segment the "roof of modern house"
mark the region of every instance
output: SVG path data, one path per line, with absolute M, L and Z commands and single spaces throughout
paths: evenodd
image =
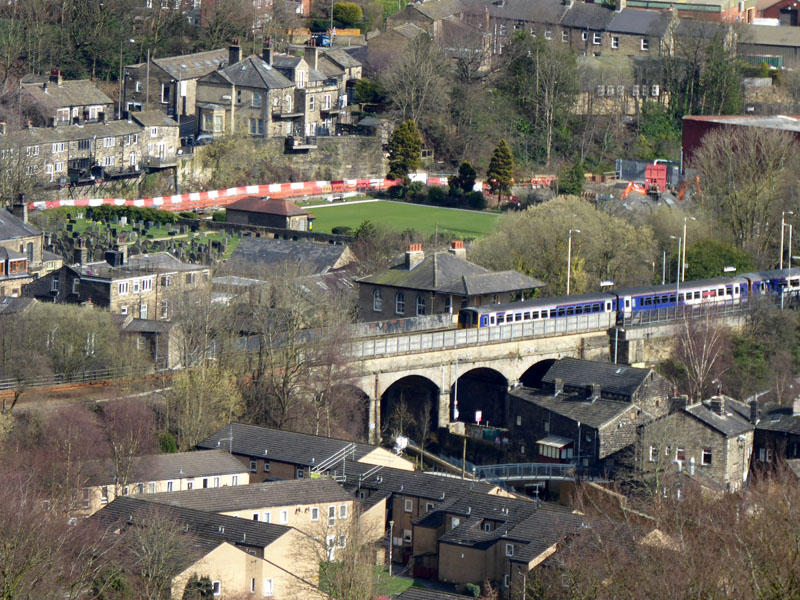
M 715 123 L 783 130 L 792 131 L 800 131 L 800 115 L 723 115 L 716 115 L 702 116 L 688 115 L 683 117 L 684 121 L 712 122 Z
M 133 464 L 129 476 L 130 482 L 173 480 L 215 475 L 243 473 L 247 470 L 240 460 L 220 449 L 152 455 L 147 455 L 137 458 Z M 88 485 L 101 485 L 113 483 L 115 470 L 113 463 L 109 460 L 92 462 L 89 469 L 90 477 Z
M 161 505 L 131 496 L 119 496 L 89 518 L 108 526 L 129 524 L 133 525 L 147 521 L 149 516 L 156 513 L 166 515 L 177 523 L 188 528 L 187 533 L 191 533 L 201 538 L 230 543 L 236 546 L 266 547 L 290 531 L 291 527 L 222 515 L 211 512 L 187 508 Z
M 151 62 L 177 80 L 196 79 L 220 68 L 220 65 L 226 65 L 230 52 L 226 49 L 218 49 L 203 52 L 155 59 Z
M 647 36 L 651 35 L 662 36 L 666 33 L 670 23 L 671 15 L 662 12 L 640 9 L 630 8 L 626 8 L 615 14 L 606 27 L 606 30 L 612 33 L 616 33 Z
M 272 266 L 292 262 L 298 263 L 307 268 L 310 274 L 324 273 L 340 266 L 340 262 L 349 251 L 347 246 L 341 245 L 324 244 L 302 241 L 295 241 L 264 238 L 244 237 L 229 259 L 233 262 L 238 261 L 267 266 Z
M 312 467 L 347 448 L 350 448 L 349 457 L 359 460 L 380 447 L 337 439 L 238 423 L 235 423 L 224 427 L 198 444 L 198 448 L 211 448 L 226 447 L 231 453 L 247 456 Z
M 200 489 L 142 495 L 147 500 L 165 505 L 215 512 L 225 512 L 266 507 L 275 507 L 352 501 L 353 497 L 332 479 L 299 479 L 267 482 L 247 485 Z
M 0 241 L 11 240 L 24 237 L 39 236 L 41 231 L 16 216 L 8 210 L 0 210 Z
M 600 4 L 588 4 L 579 2 L 572 5 L 562 18 L 561 25 L 567 27 L 590 30 L 604 30 L 615 16 L 614 10 Z
M 745 405 L 727 397 L 723 397 L 724 407 L 722 414 L 716 414 L 708 402 L 701 402 L 685 407 L 684 411 L 727 437 L 737 436 L 755 428 L 748 418 L 749 410 Z
M 299 216 L 306 215 L 311 217 L 310 213 L 294 204 L 290 200 L 266 197 L 252 196 L 248 196 L 226 206 L 227 210 L 236 210 L 283 216 Z
M 545 394 L 531 388 L 519 388 L 508 393 L 509 394 L 564 417 L 590 427 L 599 429 L 628 411 L 640 411 L 636 405 L 629 402 L 600 398 L 593 401 L 589 400 L 582 394 L 569 394 L 561 393 L 557 395 Z
M 50 108 L 96 105 L 105 105 L 113 103 L 112 99 L 95 86 L 90 80 L 63 80 L 60 84 L 49 80 L 42 83 L 22 83 L 22 90 L 37 102 Z
M 366 277 L 357 282 L 363 283 L 464 295 L 478 295 L 530 289 L 542 287 L 544 283 L 514 271 L 494 272 L 447 252 L 438 252 L 427 256 L 410 270 L 403 262 L 381 273 Z
M 652 369 L 637 368 L 624 365 L 566 357 L 555 361 L 542 378 L 543 383 L 553 386 L 557 378 L 561 379 L 565 386 L 587 388 L 594 384 L 600 385 L 601 390 L 614 395 L 632 397 L 653 373 Z
M 229 82 L 237 86 L 260 89 L 281 89 L 294 87 L 294 83 L 285 77 L 281 72 L 258 56 L 253 55 L 213 73 L 208 74 L 210 78 L 220 74 Z

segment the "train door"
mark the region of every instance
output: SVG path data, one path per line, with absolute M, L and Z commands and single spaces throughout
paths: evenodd
M 480 318 L 480 327 L 487 327 L 489 323 L 489 319 L 488 315 L 481 315 Z
M 620 304 L 618 313 L 619 312 L 626 318 L 631 316 L 632 312 L 632 305 L 633 301 L 630 296 L 620 296 L 619 299 Z

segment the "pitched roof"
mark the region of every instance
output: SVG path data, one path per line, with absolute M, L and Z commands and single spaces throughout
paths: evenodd
M 739 44 L 750 45 L 748 44 L 758 45 L 796 47 L 800 47 L 800 29 L 795 27 L 787 26 L 779 27 L 764 25 L 749 25 L 746 30 L 742 31 L 739 40 Z
M 155 253 L 129 256 L 127 263 L 119 267 L 114 267 L 104 261 L 89 263 L 75 267 L 83 277 L 94 277 L 102 279 L 122 279 L 151 274 L 198 271 L 209 268 L 204 265 L 186 263 L 173 256 L 168 252 L 157 252 Z
M 20 219 L 8 210 L 0 210 L 0 241 L 11 240 L 23 237 L 39 236 L 42 233 L 38 229 Z
M 363 283 L 467 295 L 514 291 L 541 287 L 543 283 L 514 271 L 494 272 L 447 252 L 438 252 L 427 256 L 418 264 L 411 269 L 407 268 L 405 262 L 398 264 L 384 272 L 361 279 L 359 283 Z
M 156 110 L 148 110 L 150 111 L 132 112 L 130 114 L 131 118 L 140 124 L 144 127 L 178 127 L 177 121 L 167 116 L 163 112 Z
M 237 210 L 284 216 L 297 216 L 306 215 L 311 216 L 309 212 L 299 207 L 288 200 L 267 197 L 249 196 L 227 205 L 227 209 Z
M 416 3 L 408 6 L 434 21 L 443 19 L 464 12 L 465 6 L 458 0 L 430 0 L 420 3 Z
M 786 406 L 771 404 L 766 404 L 761 411 L 760 418 L 756 426 L 756 430 L 774 431 L 800 435 L 800 414 L 795 414 L 792 406 Z
M 565 386 L 586 388 L 594 384 L 599 384 L 603 393 L 632 397 L 653 372 L 651 369 L 645 369 L 616 364 L 572 358 L 563 358 L 554 362 L 542 379 L 542 382 L 554 386 L 556 377 L 562 379 Z
M 48 81 L 44 83 L 27 84 L 23 83 L 22 87 L 25 93 L 44 106 L 51 108 L 94 105 L 104 105 L 113 103 L 112 99 L 96 87 L 91 81 L 87 80 L 71 80 L 64 81 L 60 84 Z
M 227 49 L 218 49 L 196 53 L 156 59 L 151 62 L 176 79 L 185 80 L 198 78 L 218 69 L 222 65 L 226 64 L 228 59 L 229 54 Z
M 119 496 L 89 518 L 108 526 L 128 523 L 135 524 L 144 520 L 156 510 L 164 513 L 181 525 L 188 526 L 188 532 L 205 539 L 229 543 L 236 546 L 267 547 L 282 536 L 291 531 L 291 527 L 247 519 L 243 519 L 199 510 L 155 504 L 146 500 L 129 496 Z
M 572 5 L 562 18 L 560 25 L 575 28 L 593 30 L 604 30 L 615 16 L 614 10 L 599 4 L 588 4 L 579 2 Z
M 48 127 L 25 129 L 13 132 L 5 136 L 0 136 L 0 146 L 7 147 L 85 140 L 92 140 L 93 138 L 114 137 L 141 133 L 142 129 L 140 125 L 126 120 L 115 120 L 102 123 L 90 123 L 80 126 L 74 126 Z
M 409 588 L 397 596 L 396 595 L 396 600 L 464 600 L 465 596 L 464 595 L 447 592 L 439 590 L 429 589 L 417 587 L 409 587 Z
M 342 440 L 238 423 L 234 423 L 221 429 L 198 444 L 198 448 L 228 447 L 233 454 L 264 458 L 298 465 L 311 466 L 318 464 L 347 447 L 352 446 L 353 452 L 350 456 L 358 460 L 379 447 L 366 444 L 356 443 Z M 233 437 L 232 441 L 227 438 Z
M 509 392 L 511 395 L 572 420 L 594 428 L 600 428 L 627 411 L 636 411 L 640 410 L 635 404 L 616 400 L 598 399 L 593 402 L 588 401 L 584 395 L 562 394 L 555 396 L 541 393 L 529 388 L 521 388 Z
M 606 29 L 610 32 L 645 36 L 652 35 L 661 37 L 665 34 L 669 25 L 671 18 L 670 14 L 648 10 L 630 8 L 626 8 L 614 15 Z
M 299 479 L 267 482 L 247 485 L 200 489 L 142 495 L 146 500 L 171 506 L 203 510 L 217 513 L 266 507 L 294 506 L 300 504 L 315 504 L 353 501 L 353 497 L 332 479 Z
M 224 474 L 245 472 L 246 468 L 239 459 L 220 449 L 165 454 L 149 455 L 137 458 L 132 467 L 130 475 L 130 481 L 155 481 L 218 475 Z M 88 483 L 92 485 L 100 485 L 112 483 L 114 478 L 114 467 L 110 461 L 95 461 L 90 468 L 92 474 Z
M 294 83 L 285 77 L 282 73 L 258 56 L 253 55 L 225 68 L 218 72 L 224 75 L 226 79 L 237 86 L 261 89 L 281 89 L 294 87 Z
M 715 429 L 727 437 L 736 436 L 754 428 L 747 418 L 742 414 L 747 414 L 748 408 L 730 398 L 724 397 L 725 408 L 722 415 L 717 414 L 711 408 L 708 403 L 700 402 L 684 408 L 685 412 L 693 416 L 705 424 Z
M 252 264 L 267 265 L 275 265 L 290 262 L 296 262 L 306 267 L 314 274 L 324 273 L 336 267 L 348 250 L 348 246 L 264 238 L 244 237 L 231 256 L 230 261 L 245 261 Z
M 405 38 L 411 40 L 415 39 L 422 34 L 428 34 L 425 30 L 411 23 L 404 23 L 404 24 L 393 27 L 387 31 L 395 32 Z
M 362 63 L 342 49 L 332 49 L 323 52 L 320 56 L 328 59 L 334 62 L 344 68 L 353 68 L 362 66 Z
M 24 312 L 38 302 L 35 298 L 2 296 L 0 299 L 0 316 L 4 316 L 16 314 Z
M 548 24 L 558 24 L 564 14 L 568 9 L 568 5 L 560 0 L 538 0 L 534 2 L 529 0 L 496 0 L 487 4 L 484 0 L 465 0 L 473 12 L 483 13 L 485 6 L 492 18 Z

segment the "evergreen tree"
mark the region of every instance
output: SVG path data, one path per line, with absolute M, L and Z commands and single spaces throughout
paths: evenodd
M 509 191 L 513 180 L 513 155 L 505 139 L 501 139 L 494 151 L 487 172 L 487 177 L 491 190 L 498 192 L 498 205 L 502 198 L 502 194 Z
M 477 173 L 472 165 L 468 162 L 464 160 L 459 167 L 458 174 L 449 180 L 450 194 L 452 195 L 456 195 L 460 193 L 466 194 L 472 192 L 476 181 Z
M 583 191 L 585 180 L 585 172 L 580 162 L 575 162 L 572 166 L 566 165 L 558 172 L 558 192 L 561 194 L 580 196 Z
M 410 120 L 402 123 L 394 130 L 388 143 L 389 161 L 389 172 L 386 178 L 393 179 L 407 179 L 409 173 L 419 168 L 422 145 L 422 140 L 415 122 Z

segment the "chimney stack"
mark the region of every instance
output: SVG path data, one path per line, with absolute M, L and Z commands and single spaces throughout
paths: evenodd
M 685 409 L 688 405 L 688 396 L 686 395 L 676 396 L 678 395 L 673 395 L 669 401 L 669 414 Z
M 267 39 L 262 48 L 262 58 L 268 65 L 272 65 L 273 61 L 273 57 L 271 45 L 271 40 L 268 35 Z
M 318 68 L 318 63 L 319 51 L 317 47 L 313 47 L 315 48 L 312 48 L 312 53 L 310 67 L 315 70 Z
M 455 256 L 462 259 L 466 259 L 466 251 L 464 247 L 464 242 L 461 240 L 453 240 L 450 244 L 449 252 Z
M 590 402 L 594 402 L 601 398 L 601 384 L 594 383 L 589 386 L 590 397 L 589 398 Z
M 564 390 L 564 380 L 561 378 L 555 378 L 554 381 L 554 389 L 555 395 L 563 394 Z
M 86 246 L 85 238 L 77 238 L 75 242 L 73 258 L 74 262 L 80 265 L 85 265 L 88 261 L 88 250 Z
M 14 215 L 25 223 L 28 223 L 28 207 L 25 201 L 25 194 L 21 193 L 13 204 L 11 211 Z
M 237 64 L 241 59 L 241 49 L 238 38 L 233 38 L 229 47 L 229 65 Z
M 750 422 L 754 425 L 758 424 L 759 420 L 759 402 L 757 398 L 750 402 Z M 796 408 L 800 408 L 796 406 L 798 400 L 796 398 L 795 403 L 795 407 L 793 407 L 793 413 Z
M 409 245 L 405 255 L 405 265 L 408 270 L 411 270 L 424 260 L 424 254 L 421 243 Z
M 616 12 L 618 13 L 625 9 L 626 7 L 626 0 L 616 0 Z
M 50 74 L 49 81 L 58 85 L 61 86 L 63 82 L 62 74 L 60 69 L 53 69 Z
M 713 396 L 709 402 L 709 406 L 712 411 L 718 415 L 723 415 L 725 411 L 724 397 L 720 396 Z

